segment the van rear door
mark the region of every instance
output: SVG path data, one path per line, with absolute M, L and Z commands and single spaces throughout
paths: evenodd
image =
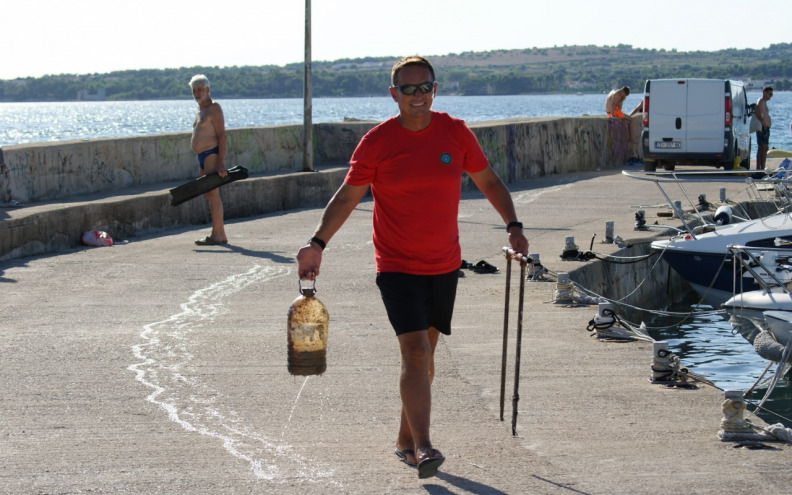
M 732 97 L 726 90 L 725 80 L 688 79 L 687 84 L 687 120 L 683 123 L 683 127 L 686 131 L 686 137 L 687 152 L 694 153 L 722 153 L 724 149 L 725 107 L 725 97 Z
M 650 152 L 687 152 L 686 140 L 687 80 L 653 80 L 650 87 L 650 105 L 649 148 Z

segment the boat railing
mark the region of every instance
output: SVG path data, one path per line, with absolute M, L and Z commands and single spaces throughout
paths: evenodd
M 682 222 L 681 228 L 666 226 L 654 226 L 668 230 L 673 230 L 679 233 L 688 235 L 695 240 L 701 233 L 709 231 L 724 223 L 707 219 L 699 208 L 702 202 L 700 196 L 695 203 L 683 184 L 696 183 L 711 183 L 715 182 L 730 183 L 745 183 L 758 199 L 761 195 L 760 186 L 765 189 L 771 189 L 775 196 L 779 197 L 780 201 L 772 201 L 778 213 L 788 213 L 792 208 L 792 196 L 789 191 L 792 181 L 787 176 L 788 169 L 776 169 L 763 172 L 755 172 L 751 176 L 744 170 L 729 171 L 719 170 L 671 171 L 655 171 L 657 172 L 623 170 L 622 174 L 633 179 L 654 182 L 672 210 L 675 217 Z M 698 226 L 693 225 L 690 215 L 683 210 L 680 202 L 674 202 L 663 187 L 663 184 L 676 184 L 691 207 L 693 213 L 692 218 L 698 222 Z M 749 214 L 737 215 L 731 212 L 730 216 L 739 221 L 749 220 Z
M 792 282 L 792 244 L 778 237 L 775 241 L 776 247 L 757 247 L 734 245 L 729 245 L 728 250 L 731 255 L 734 271 L 735 293 L 742 293 L 741 288 L 736 288 L 736 281 L 744 272 L 748 272 L 765 292 L 769 292 L 774 289 L 779 289 L 788 294 L 792 293 L 789 286 Z

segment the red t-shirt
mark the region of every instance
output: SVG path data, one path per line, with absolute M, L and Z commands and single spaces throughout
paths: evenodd
M 375 127 L 363 137 L 352 156 L 345 182 L 353 186 L 370 185 L 374 201 L 373 214 L 373 237 L 377 271 L 429 275 L 448 273 L 459 268 L 461 261 L 457 219 L 461 190 L 462 172 L 475 173 L 487 168 L 488 162 L 475 136 L 462 120 L 451 117 L 447 113 L 433 112 L 430 127 L 418 132 L 405 130 L 394 117 Z

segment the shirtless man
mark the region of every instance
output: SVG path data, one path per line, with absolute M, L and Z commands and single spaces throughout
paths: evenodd
M 628 86 L 624 86 L 623 88 L 611 90 L 606 99 L 605 107 L 606 112 L 609 117 L 613 117 L 630 120 L 630 125 L 629 129 L 630 137 L 630 147 L 631 157 L 627 162 L 628 165 L 637 165 L 641 163 L 639 156 L 640 140 L 640 127 L 642 124 L 641 120 L 631 118 L 635 115 L 642 112 L 643 104 L 642 102 L 635 107 L 628 116 L 622 111 L 622 105 L 631 91 Z
M 762 170 L 765 168 L 766 158 L 769 147 L 769 142 L 771 121 L 767 105 L 767 101 L 771 99 L 773 95 L 773 87 L 767 86 L 763 88 L 762 97 L 758 99 L 754 111 L 754 113 L 761 123 L 762 129 L 756 132 L 757 142 L 758 147 L 757 151 L 756 164 L 757 170 Z
M 201 176 L 217 171 L 219 177 L 225 177 L 227 173 L 224 163 L 226 151 L 226 137 L 223 112 L 219 104 L 213 101 L 210 96 L 209 82 L 205 75 L 200 74 L 194 76 L 189 82 L 195 101 L 200 105 L 193 124 L 191 143 L 192 150 L 197 154 Z M 210 235 L 195 241 L 197 245 L 212 245 L 227 244 L 227 237 L 224 230 L 223 217 L 223 207 L 218 187 L 205 194 L 209 203 L 212 223 L 212 230 Z
M 605 109 L 608 116 L 620 118 L 627 118 L 621 108 L 624 101 L 630 93 L 630 88 L 626 86 L 622 88 L 613 90 L 608 95 L 605 104 Z

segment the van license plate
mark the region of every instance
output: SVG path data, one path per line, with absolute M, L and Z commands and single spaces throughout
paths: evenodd
M 657 148 L 670 149 L 681 149 L 681 142 L 677 141 L 656 141 L 655 143 L 655 147 Z

